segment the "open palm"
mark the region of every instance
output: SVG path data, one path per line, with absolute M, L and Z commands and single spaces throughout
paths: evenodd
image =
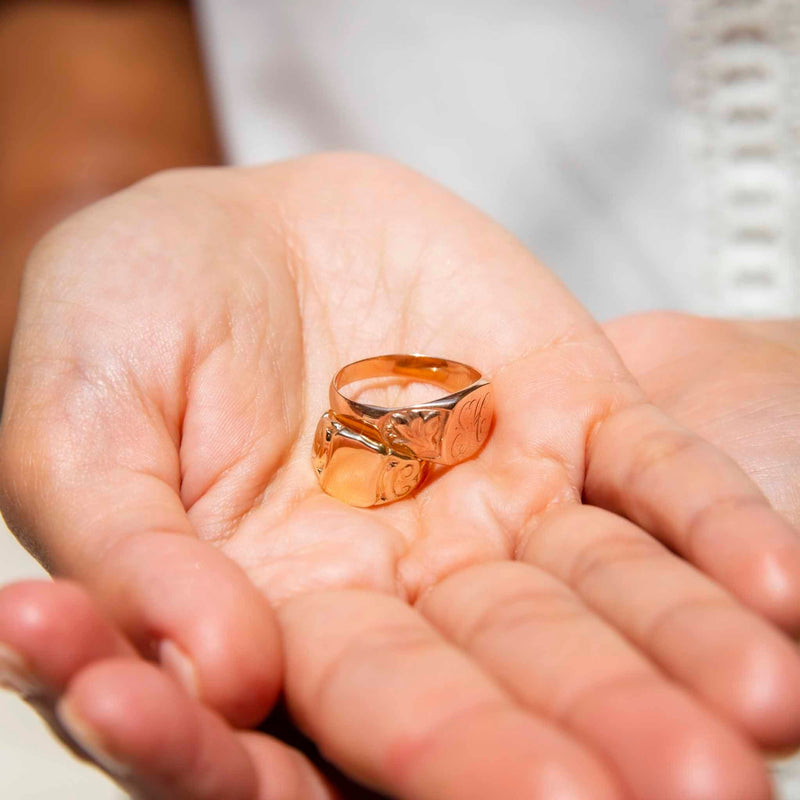
M 239 726 L 257 722 L 282 688 L 293 717 L 335 765 L 370 786 L 402 798 L 761 798 L 769 792 L 754 746 L 779 747 L 800 743 L 800 663 L 788 642 L 745 605 L 793 633 L 800 629 L 800 548 L 793 533 L 733 462 L 668 419 L 648 402 L 601 331 L 561 285 L 506 233 L 442 189 L 393 164 L 356 156 L 329 156 L 260 169 L 180 172 L 150 180 L 75 217 L 39 245 L 28 270 L 2 431 L 3 506 L 11 525 L 54 573 L 79 578 L 143 653 L 156 655 L 210 706 Z M 478 456 L 439 474 L 411 499 L 371 510 L 353 509 L 321 493 L 310 465 L 311 438 L 333 373 L 346 362 L 387 352 L 421 352 L 471 363 L 494 381 L 497 423 Z
M 777 510 L 796 527 L 800 522 L 800 320 L 743 321 L 711 319 L 671 313 L 651 313 L 617 319 L 604 327 L 625 361 L 653 402 L 680 422 L 729 454 L 755 481 Z

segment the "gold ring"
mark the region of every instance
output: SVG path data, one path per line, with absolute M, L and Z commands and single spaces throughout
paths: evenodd
M 452 465 L 468 459 L 480 449 L 489 434 L 494 412 L 491 384 L 475 369 L 460 362 L 420 355 L 385 355 L 362 360 L 344 366 L 333 378 L 329 391 L 330 410 L 321 416 L 314 438 L 312 462 L 323 490 L 351 505 L 365 507 L 391 502 L 406 496 L 425 480 L 432 464 Z M 344 394 L 344 387 L 357 382 L 386 377 L 434 384 L 448 391 L 448 395 L 432 401 L 396 408 L 388 408 L 359 402 Z

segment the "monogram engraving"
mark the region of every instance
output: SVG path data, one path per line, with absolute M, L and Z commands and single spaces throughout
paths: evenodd
M 421 464 L 417 461 L 401 461 L 397 459 L 391 459 L 387 461 L 383 475 L 381 476 L 379 498 L 382 503 L 402 498 L 411 492 L 419 484 L 421 477 Z
M 435 409 L 404 412 L 398 412 L 391 415 L 381 428 L 383 437 L 392 449 L 408 449 L 419 458 L 428 459 L 434 459 L 438 457 L 441 451 L 441 442 L 444 426 L 445 415 L 439 410 Z
M 466 459 L 479 449 L 488 434 L 493 415 L 493 401 L 491 390 L 487 388 L 485 390 L 467 398 L 456 409 L 451 422 L 450 454 L 452 462 Z

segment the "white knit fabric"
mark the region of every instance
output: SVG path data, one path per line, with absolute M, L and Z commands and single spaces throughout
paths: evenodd
M 199 0 L 199 14 L 225 143 L 234 163 L 251 163 L 333 148 L 360 149 L 392 156 L 421 170 L 477 204 L 515 233 L 601 318 L 638 310 L 670 308 L 721 314 L 773 315 L 798 313 L 797 119 L 798 69 L 798 0 L 406 0 Z
M 696 218 L 694 258 L 703 258 L 709 265 L 706 290 L 713 307 L 739 315 L 796 314 L 800 305 L 798 174 L 800 63 L 800 4 L 795 0 L 679 0 L 672 6 L 677 58 L 676 81 L 680 112 L 685 114 L 693 164 L 692 179 Z

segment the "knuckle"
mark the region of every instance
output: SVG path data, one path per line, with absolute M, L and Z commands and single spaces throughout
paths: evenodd
M 529 632 L 532 626 L 540 627 L 544 625 L 568 625 L 584 617 L 585 612 L 575 598 L 565 591 L 551 585 L 547 587 L 531 587 L 505 599 L 500 603 L 491 605 L 474 623 L 465 635 L 465 645 L 468 649 L 479 641 L 486 638 L 498 640 L 523 638 L 526 628 Z
M 646 479 L 656 469 L 683 456 L 688 454 L 702 446 L 701 441 L 693 434 L 687 431 L 667 429 L 651 431 L 640 439 L 633 453 L 628 470 L 628 484 L 634 484 Z
M 665 556 L 666 551 L 661 544 L 651 537 L 641 534 L 631 526 L 624 523 L 618 525 L 612 530 L 586 544 L 576 556 L 570 571 L 568 584 L 579 590 L 587 585 L 592 579 L 608 569 Z

